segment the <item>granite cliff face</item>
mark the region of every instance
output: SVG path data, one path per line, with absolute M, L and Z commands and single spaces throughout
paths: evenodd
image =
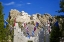
M 27 13 L 23 11 L 19 12 L 19 11 L 15 9 L 11 9 L 10 12 L 11 20 L 16 18 L 16 22 L 23 22 L 30 23 L 28 22 L 32 23 L 31 22 L 37 23 L 35 22 L 39 22 L 40 26 L 44 26 L 48 20 L 52 19 L 53 20 L 52 24 L 55 20 L 50 14 L 46 13 L 42 15 L 38 13 L 32 15 L 32 16 Z

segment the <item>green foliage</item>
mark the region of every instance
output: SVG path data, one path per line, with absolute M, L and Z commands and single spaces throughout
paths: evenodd
M 9 22 L 11 18 L 10 13 L 9 11 L 9 17 L 8 15 L 9 20 Z
M 3 15 L 3 12 L 2 14 L 3 10 L 3 7 L 1 1 L 0 3 L 0 12 L 1 14 L 0 15 Z
M 20 22 L 18 22 L 18 24 L 22 31 L 23 27 L 21 22 Z
M 64 0 L 61 0 L 60 3 L 60 10 L 58 10 L 59 14 L 61 12 L 64 12 Z
M 62 24 L 62 31 L 64 31 L 64 21 Z
M 54 25 L 52 28 L 52 30 L 50 36 L 50 42 L 59 42 L 59 37 L 61 37 L 60 40 L 63 36 L 64 38 L 64 17 L 60 16 L 56 16 L 55 18 L 59 21 L 60 27 L 58 28 Z M 62 20 L 60 20 L 61 17 Z
M 10 28 L 8 24 L 5 29 L 4 26 L 4 17 L 5 16 L 1 15 L 0 16 L 1 17 L 3 18 L 0 18 L 0 27 L 3 27 L 1 28 L 0 29 L 0 42 L 8 42 L 9 40 L 13 41 L 13 37 L 12 39 L 14 33 L 13 29 L 10 35 Z M 13 25 L 13 21 L 9 21 L 8 19 L 6 20 L 9 24 Z
M 30 42 L 34 42 L 32 41 L 27 41 Z
M 10 26 L 8 26 L 8 40 L 11 40 L 13 42 L 14 31 L 13 29 L 10 33 Z M 13 28 L 14 20 L 11 20 L 9 19 L 7 20 L 10 25 L 12 25 Z
M 4 42 L 6 37 L 6 36 L 5 33 L 6 35 L 4 25 L 4 20 L 3 9 L 2 3 L 0 1 L 0 42 Z
M 60 25 L 62 25 L 61 34 L 62 32 L 61 37 L 64 37 L 64 22 Z
M 59 36 L 60 38 L 60 29 L 56 26 L 54 25 L 52 28 L 52 30 L 50 36 L 50 42 L 61 42 L 58 40 L 60 40 Z
M 21 27 L 21 22 L 18 22 L 19 27 Z

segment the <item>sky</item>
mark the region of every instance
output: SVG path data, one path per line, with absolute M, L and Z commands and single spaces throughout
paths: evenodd
M 30 15 L 34 14 L 39 13 L 43 15 L 44 13 L 48 13 L 53 16 L 56 15 L 58 15 L 58 13 L 54 11 L 56 11 L 60 9 L 59 6 L 59 4 L 60 0 L 0 0 L 0 3 L 1 1 L 4 8 L 3 13 L 5 14 L 4 19 L 7 19 L 9 14 L 9 11 L 12 9 L 16 9 L 21 12 L 21 11 L 25 11 L 26 12 Z

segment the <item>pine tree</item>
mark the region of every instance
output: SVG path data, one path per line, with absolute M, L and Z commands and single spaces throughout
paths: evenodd
M 3 9 L 2 3 L 0 1 L 0 42 L 4 42 L 5 38 L 5 31 L 4 24 L 4 20 Z
M 59 39 L 60 35 L 60 28 L 55 25 L 52 27 L 52 30 L 50 36 L 50 42 L 60 42 L 60 37 Z
M 61 0 L 60 3 L 60 10 L 58 10 L 59 14 L 61 12 L 64 12 L 64 0 Z
M 62 28 L 61 26 L 61 40 L 63 38 L 64 40 L 64 18 L 63 21 L 61 24 Z M 63 42 L 63 40 L 61 41 Z

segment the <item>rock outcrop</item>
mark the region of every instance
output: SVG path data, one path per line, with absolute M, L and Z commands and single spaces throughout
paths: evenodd
M 11 9 L 10 12 L 11 20 L 17 17 L 18 15 L 19 17 L 20 12 L 19 11 L 15 9 Z
M 52 17 L 50 14 L 46 13 L 42 15 L 38 13 L 32 15 L 32 16 L 27 13 L 23 11 L 19 12 L 19 11 L 15 9 L 11 9 L 10 13 L 11 19 L 12 20 L 16 18 L 16 22 L 24 22 L 28 23 L 31 22 L 29 23 L 33 22 L 36 23 L 37 22 L 41 25 L 39 26 L 44 26 L 49 19 L 54 19 L 55 22 L 55 19 L 53 18 Z

